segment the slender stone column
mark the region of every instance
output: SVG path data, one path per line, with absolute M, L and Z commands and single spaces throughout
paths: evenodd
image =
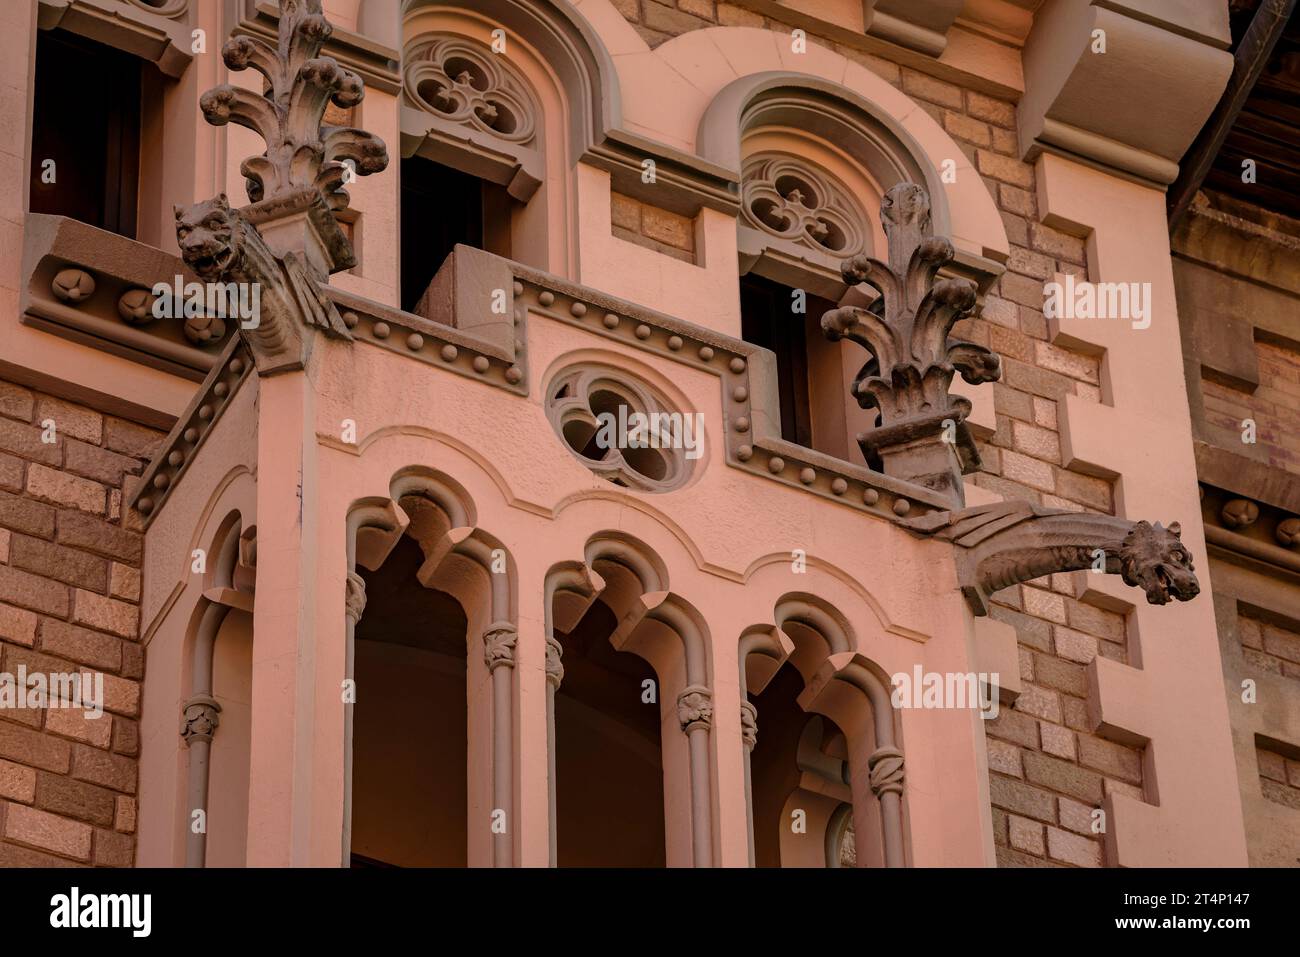
M 491 675 L 493 720 L 492 735 L 492 786 L 494 813 L 499 809 L 507 815 L 505 832 L 492 834 L 493 867 L 510 867 L 512 862 L 513 830 L 517 823 L 512 819 L 513 797 L 513 711 L 512 690 L 518 634 L 511 622 L 498 621 L 490 625 L 483 638 L 485 662 Z
M 748 854 L 749 866 L 753 868 L 755 861 L 755 849 L 752 782 L 752 753 L 756 745 L 757 737 L 757 708 L 747 700 L 742 700 L 740 709 L 741 729 L 744 753 L 743 761 L 748 839 Z M 745 696 L 746 692 L 742 684 L 740 693 Z
M 713 713 L 712 695 L 709 689 L 701 685 L 689 685 L 678 696 L 678 715 L 682 730 L 687 735 L 689 744 L 693 862 L 695 867 L 710 867 L 712 862 L 712 838 L 709 773 L 710 767 L 708 745 Z
M 355 689 L 355 631 L 366 605 L 366 592 L 364 579 L 353 569 L 347 572 L 345 599 L 346 643 L 346 676 L 353 680 Z M 344 857 L 342 866 L 347 866 L 351 837 L 353 777 L 353 750 L 352 746 L 354 727 L 355 701 L 344 703 L 344 805 L 345 811 L 343 823 L 342 845 Z
M 892 745 L 892 733 L 889 745 L 882 745 L 868 757 L 869 781 L 872 792 L 880 802 L 884 835 L 886 867 L 904 867 L 903 831 L 901 805 L 904 777 L 904 753 Z
M 208 792 L 211 742 L 219 723 L 220 704 L 210 694 L 196 694 L 188 700 L 183 709 L 181 735 L 190 751 L 187 794 L 189 813 L 187 820 L 186 867 L 201 868 L 205 866 L 207 829 L 208 823 L 206 817 Z M 194 811 L 203 811 L 204 817 L 202 829 L 195 831 Z
M 213 657 L 216 636 L 231 606 L 205 598 L 199 599 L 206 603 L 198 624 L 193 650 L 192 695 L 183 707 L 180 734 L 190 752 L 187 778 L 186 867 L 201 868 L 205 866 L 206 850 L 210 750 L 212 739 L 219 722 L 220 706 L 212 695 Z M 195 811 L 203 811 L 204 817 L 202 830 L 195 832 L 193 815 Z
M 561 684 L 564 674 L 561 643 L 549 634 L 546 639 L 546 700 L 549 791 L 549 866 L 557 867 L 558 847 L 556 822 L 557 816 L 556 740 L 555 725 L 555 697 Z

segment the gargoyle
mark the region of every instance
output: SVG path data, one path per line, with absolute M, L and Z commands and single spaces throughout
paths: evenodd
M 315 327 L 334 337 L 352 339 L 333 302 L 325 296 L 299 255 L 290 251 L 278 259 L 257 231 L 223 195 L 195 204 L 188 209 L 175 208 L 177 240 L 184 260 L 194 273 L 207 282 L 257 283 L 259 290 L 259 313 L 253 324 L 239 326 L 257 358 L 298 353 L 297 344 L 307 327 Z
M 917 533 L 949 541 L 960 547 L 957 559 L 959 583 L 975 615 L 987 614 L 987 599 L 995 591 L 1052 573 L 1092 569 L 1120 575 L 1126 584 L 1143 589 L 1150 604 L 1164 605 L 1172 599 L 1188 601 L 1200 593 L 1190 554 L 1180 540 L 1180 524 L 1161 525 L 1090 513 L 1047 508 L 1023 502 L 1005 502 L 954 511 L 936 512 L 901 524 Z
M 314 329 L 339 338 L 352 339 L 334 304 L 321 291 L 330 274 L 355 265 L 354 249 L 335 215 L 348 207 L 347 182 L 385 169 L 389 160 L 383 140 L 362 130 L 323 122 L 328 105 L 350 110 L 364 99 L 362 77 L 320 52 L 333 31 L 318 0 L 281 0 L 276 47 L 256 37 L 237 36 L 224 43 L 221 56 L 231 72 L 253 69 L 262 75 L 261 90 L 223 83 L 200 96 L 200 107 L 207 122 L 219 126 L 234 123 L 255 131 L 266 143 L 265 151 L 242 162 L 251 204 L 233 210 L 225 195 L 176 211 L 177 238 L 183 257 L 192 270 L 208 282 L 258 283 L 261 310 L 256 323 L 240 327 L 262 374 L 303 366 Z

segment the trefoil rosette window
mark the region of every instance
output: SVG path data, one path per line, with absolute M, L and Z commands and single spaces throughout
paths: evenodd
M 556 432 L 582 464 L 614 485 L 650 492 L 664 492 L 680 486 L 689 476 L 693 461 L 703 453 L 703 416 L 674 410 L 661 394 L 646 384 L 630 377 L 625 371 L 600 366 L 584 365 L 558 373 L 547 389 L 547 414 Z

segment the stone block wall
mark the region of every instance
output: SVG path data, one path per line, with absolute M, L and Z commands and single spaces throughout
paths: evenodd
M 0 866 L 131 866 L 134 860 L 139 712 L 145 653 L 137 637 L 143 536 L 123 515 L 123 486 L 140 471 L 162 437 L 159 432 L 0 380 L 0 675 L 102 673 L 104 714 L 96 719 L 69 707 L 0 707 Z

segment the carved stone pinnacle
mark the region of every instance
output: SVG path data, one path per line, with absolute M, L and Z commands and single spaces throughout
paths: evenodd
M 964 278 L 937 279 L 938 271 L 955 260 L 956 252 L 949 239 L 931 236 L 930 198 L 922 186 L 904 182 L 889 189 L 882 202 L 881 217 L 888 239 L 889 263 L 864 255 L 853 256 L 842 264 L 842 279 L 851 286 L 864 283 L 879 291 L 879 299 L 869 308 L 846 306 L 825 313 L 821 329 L 830 340 L 848 339 L 861 345 L 872 357 L 855 378 L 853 392 L 862 408 L 879 410 L 879 424 L 858 439 L 869 464 L 897 477 L 950 493 L 959 502 L 962 494 L 961 474 L 979 469 L 979 457 L 965 420 L 972 408 L 969 401 L 948 391 L 955 372 L 972 385 L 997 380 L 1001 373 L 999 356 L 983 346 L 948 338 L 952 327 L 975 309 L 977 293 L 974 283 Z

